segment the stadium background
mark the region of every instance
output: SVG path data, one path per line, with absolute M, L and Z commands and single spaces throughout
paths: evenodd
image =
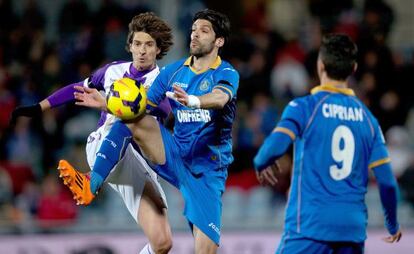
M 414 248 L 414 95 L 410 92 L 414 82 L 414 1 L 410 0 L 230 0 L 224 1 L 176 0 L 36 0 L 0 0 L 0 253 L 92 253 L 94 247 L 97 253 L 136 253 L 145 242 L 145 238 L 115 193 L 104 189 L 93 204 L 86 208 L 76 207 L 70 195 L 57 178 L 56 166 L 59 158 L 66 158 L 82 170 L 87 168 L 84 150 L 87 135 L 95 128 L 99 114 L 94 111 L 69 105 L 46 112 L 40 120 L 20 119 L 14 127 L 8 126 L 9 115 L 15 106 L 36 103 L 58 88 L 85 78 L 96 68 L 112 60 L 131 59 L 124 49 L 128 23 L 131 17 L 142 11 L 153 11 L 168 21 L 174 29 L 174 47 L 159 64 L 163 65 L 187 55 L 188 42 L 192 14 L 206 6 L 229 14 L 232 22 L 232 36 L 222 56 L 231 62 L 241 74 L 237 120 L 234 126 L 234 149 L 235 161 L 230 169 L 227 190 L 224 196 L 222 253 L 272 253 L 279 240 L 283 224 L 284 208 L 289 181 L 290 155 L 283 157 L 280 184 L 275 188 L 258 186 L 252 169 L 252 159 L 263 140 L 272 129 L 284 106 L 291 98 L 305 94 L 318 83 L 315 70 L 317 51 L 322 35 L 331 32 L 348 33 L 359 45 L 359 69 L 351 81 L 352 87 L 379 119 L 388 143 L 394 172 L 400 185 L 399 219 L 405 233 L 401 243 L 391 246 L 381 243 L 380 238 L 386 234 L 378 192 L 374 180 L 370 182 L 366 199 L 369 213 L 369 230 L 366 253 L 412 253 Z M 179 193 L 164 183 L 169 205 L 169 216 L 174 235 L 173 253 L 191 253 L 192 240 L 185 220 L 181 215 L 183 203 Z

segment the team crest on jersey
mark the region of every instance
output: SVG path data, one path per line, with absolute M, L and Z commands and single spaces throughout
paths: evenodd
M 206 79 L 204 79 L 200 84 L 199 89 L 202 91 L 207 91 L 210 85 L 210 82 Z

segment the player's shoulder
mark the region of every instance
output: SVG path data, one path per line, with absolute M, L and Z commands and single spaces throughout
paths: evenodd
M 105 80 L 110 80 L 111 83 L 116 80 L 122 77 L 123 73 L 127 72 L 132 62 L 122 61 L 115 61 L 113 62 L 107 63 L 104 65 L 96 69 L 92 74 L 90 78 L 90 83 L 94 84 L 95 88 L 99 88 L 102 89 L 102 86 Z
M 286 115 L 294 114 L 297 116 L 295 117 L 300 117 L 304 119 L 310 116 L 315 109 L 317 103 L 315 103 L 314 98 L 310 95 L 304 95 L 306 96 L 297 97 L 291 100 L 287 105 L 284 111 L 285 116 Z
M 121 61 L 115 61 L 108 63 L 107 63 L 102 67 L 100 68 L 109 69 L 119 69 L 128 70 L 132 62 L 130 61 L 125 61 L 119 60 Z
M 235 72 L 235 69 L 232 64 L 227 61 L 223 59 L 221 59 L 221 62 L 219 66 L 218 67 L 219 69 L 223 69 L 234 70 Z
M 311 103 L 312 105 L 312 96 L 310 95 L 307 95 L 303 96 L 297 97 L 291 100 L 288 104 L 288 106 L 293 107 L 303 107 L 307 108 Z
M 219 65 L 217 69 L 220 71 L 228 72 L 232 72 L 238 75 L 238 71 L 234 68 L 232 64 L 231 64 L 225 60 L 221 60 L 221 64 Z
M 237 70 L 228 62 L 224 60 L 221 60 L 220 66 L 219 64 L 214 72 L 212 72 L 214 77 L 217 79 L 229 80 L 231 84 L 232 83 L 237 83 L 240 78 L 240 76 Z
M 120 69 L 125 70 L 129 69 L 129 67 L 132 62 L 128 61 L 115 61 L 107 63 L 106 63 L 97 68 L 94 72 L 97 73 L 104 73 L 108 71 L 109 70 Z

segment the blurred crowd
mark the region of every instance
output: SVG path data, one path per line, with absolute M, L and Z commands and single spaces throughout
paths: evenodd
M 409 86 L 414 84 L 414 45 L 401 38 L 390 48 L 390 37 L 399 22 L 394 5 L 382 0 L 344 0 L 340 1 L 324 0 L 282 0 L 230 1 L 223 3 L 216 1 L 176 0 L 179 9 L 187 9 L 176 17 L 175 37 L 182 51 L 186 52 L 191 15 L 198 8 L 209 7 L 225 12 L 232 11 L 233 34 L 223 53 L 223 58 L 231 62 L 241 75 L 238 97 L 238 112 L 233 135 L 235 162 L 231 165 L 227 188 L 250 194 L 256 198 L 257 183 L 252 166 L 252 160 L 263 140 L 273 129 L 284 107 L 292 98 L 307 94 L 311 88 L 319 84 L 316 69 L 317 55 L 322 36 L 327 33 L 347 33 L 357 42 L 359 49 L 358 69 L 350 84 L 361 99 L 377 117 L 383 129 L 392 160 L 392 166 L 401 188 L 401 201 L 414 207 L 414 107 L 414 97 L 410 93 Z M 59 158 L 66 158 L 79 168 L 87 170 L 84 148 L 87 136 L 96 126 L 98 113 L 84 108 L 68 105 L 45 112 L 41 119 L 20 118 L 13 126 L 8 125 L 10 114 L 16 106 L 35 104 L 57 89 L 71 83 L 86 79 L 94 69 L 113 60 L 130 60 L 130 56 L 124 49 L 128 22 L 134 15 L 144 11 L 161 11 L 155 6 L 166 1 L 139 1 L 135 4 L 119 0 L 84 1 L 80 0 L 60 0 L 61 5 L 52 12 L 42 1 L 28 0 L 20 1 L 0 0 L 0 226 L 6 232 L 27 232 L 36 227 L 44 231 L 73 224 L 79 216 L 79 211 L 68 192 L 59 181 L 55 169 Z M 280 184 L 273 189 L 268 189 L 269 204 L 283 204 L 289 186 L 291 155 L 281 158 Z M 412 10 L 410 17 L 414 17 L 414 5 L 410 0 L 392 1 Z M 414 37 L 413 18 L 408 31 Z

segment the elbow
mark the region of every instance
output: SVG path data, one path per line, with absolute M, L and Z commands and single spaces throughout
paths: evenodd
M 226 103 L 227 102 L 219 102 L 216 104 L 216 108 L 219 109 L 223 109 L 225 107 Z
M 223 109 L 227 103 L 230 99 L 228 95 L 226 94 L 222 94 L 221 98 L 218 101 L 217 99 L 216 108 L 219 109 Z

